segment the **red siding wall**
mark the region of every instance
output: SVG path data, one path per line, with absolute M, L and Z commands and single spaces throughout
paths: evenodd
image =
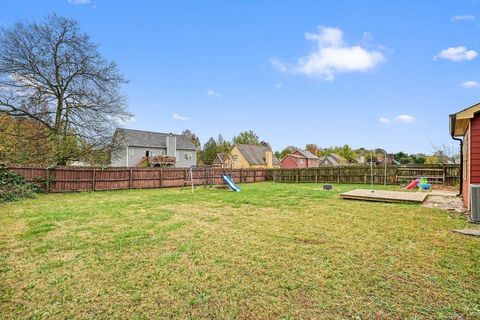
M 319 159 L 308 159 L 308 167 L 310 168 L 315 167 L 319 167 L 320 161 Z
M 288 169 L 294 168 L 298 168 L 297 159 L 296 159 L 290 155 L 288 155 L 283 159 L 282 160 L 280 164 L 281 164 L 281 168 Z
M 309 168 L 314 167 L 318 167 L 320 163 L 319 159 L 310 159 L 304 158 L 304 165 L 299 164 L 300 166 L 298 167 L 307 167 Z M 301 157 L 304 157 L 304 155 L 300 152 L 297 150 L 292 154 L 297 155 Z
M 476 115 L 471 121 L 470 140 L 470 183 L 475 184 L 480 184 L 480 115 Z

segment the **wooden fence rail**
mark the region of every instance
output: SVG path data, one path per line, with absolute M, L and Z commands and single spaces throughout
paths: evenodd
M 373 170 L 368 166 L 351 166 L 334 166 L 313 168 L 291 169 L 268 169 L 266 179 L 268 181 L 299 183 L 311 182 L 322 183 L 338 183 L 361 184 L 370 184 L 372 181 L 372 172 L 373 174 L 373 184 L 382 184 L 399 185 L 408 183 L 415 178 L 426 177 L 432 183 L 453 186 L 459 183 L 460 177 L 460 169 L 459 165 L 433 165 L 411 166 L 374 166 Z
M 180 187 L 184 185 L 185 181 L 190 181 L 189 169 L 165 168 L 84 168 L 65 167 L 45 168 L 14 166 L 9 169 L 42 187 L 47 192 L 97 191 L 104 190 Z M 192 178 L 194 185 L 222 184 L 221 174 L 228 173 L 236 182 L 245 183 L 268 181 L 298 183 L 312 182 L 325 183 L 371 184 L 371 170 L 369 166 L 331 166 L 325 167 L 302 169 L 242 169 L 200 168 L 192 169 Z M 455 185 L 459 183 L 459 165 L 432 165 L 428 166 L 388 166 L 385 173 L 385 168 L 381 166 L 373 166 L 373 183 L 382 185 L 386 179 L 387 184 L 405 184 L 418 177 L 426 177 L 431 182 L 436 184 Z
M 19 166 L 11 166 L 9 169 L 23 176 L 29 181 L 34 182 L 48 192 L 96 191 L 107 190 L 132 189 L 157 188 L 168 187 L 180 187 L 184 185 L 185 181 L 190 181 L 190 169 L 164 168 L 79 168 L 65 167 L 43 168 Z M 196 168 L 192 170 L 193 185 L 223 184 L 221 174 L 225 173 L 230 175 L 236 182 L 247 183 L 265 181 L 266 174 L 264 169 L 235 169 L 227 170 L 223 169 L 201 168 Z

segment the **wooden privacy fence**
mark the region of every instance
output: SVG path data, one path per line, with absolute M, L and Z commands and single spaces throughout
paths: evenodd
M 459 165 L 433 165 L 411 166 L 374 166 L 372 171 L 369 166 L 334 166 L 313 168 L 297 169 L 270 169 L 266 171 L 266 180 L 279 182 L 302 183 L 308 182 L 327 183 L 371 184 L 373 172 L 373 184 L 383 184 L 386 183 L 396 185 L 408 183 L 415 178 L 426 177 L 432 183 L 452 186 L 459 183 L 460 175 L 460 169 Z
M 66 167 L 44 168 L 17 166 L 9 167 L 9 169 L 23 176 L 29 181 L 34 182 L 48 192 L 96 191 L 105 190 L 134 189 L 171 187 L 180 187 L 184 185 L 185 181 L 190 181 L 190 169 L 164 168 L 78 168 Z M 196 168 L 191 171 L 194 185 L 223 184 L 221 174 L 225 173 L 228 174 L 237 182 L 247 183 L 265 181 L 266 174 L 264 169 L 230 169 Z
M 225 173 L 231 175 L 235 182 L 246 183 L 268 181 L 298 183 L 310 182 L 327 183 L 371 184 L 371 171 L 373 175 L 373 183 L 378 184 L 383 184 L 386 178 L 386 184 L 405 184 L 418 177 L 425 177 L 431 182 L 436 184 L 455 185 L 459 183 L 459 165 L 426 165 L 424 166 L 387 166 L 385 175 L 385 166 L 374 166 L 372 171 L 369 166 L 336 166 L 300 169 L 241 169 L 197 168 L 191 170 L 194 185 L 222 184 L 221 174 Z M 172 187 L 182 187 L 186 181 L 190 181 L 189 169 L 167 168 L 82 168 L 66 167 L 44 168 L 16 166 L 9 169 L 42 187 L 47 192 L 95 191 L 106 190 L 153 188 Z

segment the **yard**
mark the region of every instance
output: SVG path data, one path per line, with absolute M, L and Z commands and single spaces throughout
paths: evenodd
M 0 318 L 95 318 L 281 318 L 285 319 L 312 318 L 395 319 L 416 318 L 480 318 L 480 240 L 451 233 L 452 229 L 467 226 L 465 219 L 460 215 L 416 205 L 373 203 L 338 199 L 338 193 L 359 186 L 339 185 L 331 192 L 322 190 L 319 184 L 288 184 L 258 183 L 243 185 L 240 193 L 199 188 L 193 193 L 176 189 L 160 189 L 42 195 L 35 199 L 0 205 Z

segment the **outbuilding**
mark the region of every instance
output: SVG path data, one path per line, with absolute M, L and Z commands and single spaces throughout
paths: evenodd
M 480 103 L 476 104 L 458 112 L 450 115 L 450 134 L 454 140 L 459 141 L 461 150 L 461 162 L 460 173 L 461 177 L 460 182 L 460 193 L 463 197 L 464 205 L 470 210 L 471 202 L 470 188 L 472 184 L 480 184 Z

